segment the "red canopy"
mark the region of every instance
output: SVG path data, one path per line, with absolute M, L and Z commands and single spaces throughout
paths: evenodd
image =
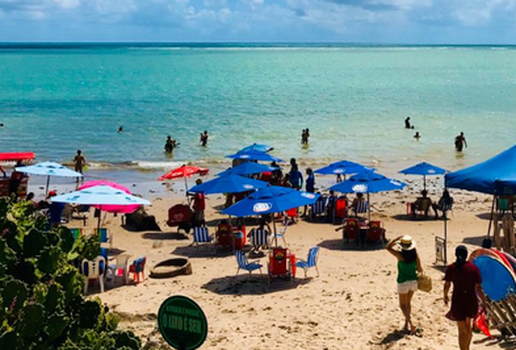
M 13 153 L 0 153 L 0 161 L 6 162 L 7 161 L 20 161 L 31 160 L 35 158 L 35 154 L 32 152 L 22 152 L 24 153 L 19 152 L 15 152 Z
M 209 169 L 196 167 L 194 166 L 186 166 L 184 165 L 167 173 L 161 176 L 158 180 L 161 181 L 168 179 L 177 179 L 185 177 L 189 177 L 193 175 L 198 174 L 202 176 L 206 175 L 209 171 Z

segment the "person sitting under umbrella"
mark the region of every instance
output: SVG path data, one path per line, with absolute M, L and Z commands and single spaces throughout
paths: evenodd
M 205 220 L 204 213 L 206 205 L 206 197 L 204 193 L 200 192 L 193 194 L 193 212 L 194 210 L 193 222 L 194 226 L 200 226 L 204 224 L 205 224 Z M 198 185 L 202 184 L 202 180 L 201 179 L 197 179 L 196 181 L 196 185 Z
M 438 219 L 438 214 L 437 209 L 439 209 L 437 204 L 435 203 L 427 196 L 428 192 L 424 189 L 421 193 L 422 196 L 416 199 L 416 201 L 410 205 L 412 214 L 415 218 L 416 214 L 416 211 L 422 211 L 424 214 L 425 218 L 427 218 L 431 207 L 434 211 L 436 219 L 437 217 Z
M 363 195 L 363 193 L 357 193 L 355 198 L 353 200 L 351 205 L 351 209 L 355 214 L 355 216 L 358 216 L 358 213 L 361 212 L 361 207 L 363 207 L 366 201 Z

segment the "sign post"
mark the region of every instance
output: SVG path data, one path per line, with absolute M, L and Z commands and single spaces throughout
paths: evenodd
M 158 325 L 160 332 L 169 345 L 178 350 L 194 350 L 200 347 L 206 339 L 208 331 L 208 325 L 206 317 L 200 306 L 191 299 L 184 296 L 177 295 L 170 297 L 164 301 L 160 307 L 158 314 Z

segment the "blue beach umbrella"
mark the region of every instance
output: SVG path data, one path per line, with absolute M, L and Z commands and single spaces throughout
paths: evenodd
M 347 175 L 354 174 L 365 171 L 370 170 L 372 171 L 373 169 L 354 162 L 344 160 L 342 161 L 336 162 L 322 168 L 315 170 L 314 173 L 325 175 Z
M 271 172 L 279 169 L 278 167 L 274 167 L 258 163 L 252 162 L 246 162 L 237 166 L 223 171 L 217 174 L 218 176 L 233 175 L 243 175 L 243 176 L 247 175 L 258 174 L 264 172 Z
M 448 172 L 444 169 L 425 162 L 422 162 L 406 169 L 399 171 L 399 173 L 407 175 L 418 175 L 423 176 L 424 182 L 424 188 L 426 191 L 426 176 L 442 175 Z
M 268 184 L 266 182 L 249 178 L 231 174 L 226 176 L 217 177 L 213 179 L 193 187 L 188 191 L 191 192 L 197 193 L 197 192 L 209 194 L 224 193 L 238 193 L 251 191 L 259 189 L 267 186 Z
M 106 185 L 100 185 L 87 188 L 58 196 L 52 197 L 52 202 L 63 203 L 69 203 L 81 205 L 99 205 L 99 209 L 102 210 L 102 205 L 118 205 L 122 206 L 129 205 L 150 205 L 151 203 L 147 200 L 134 196 L 123 191 Z M 100 228 L 100 216 L 99 214 L 98 228 Z
M 273 162 L 271 161 L 279 162 L 283 162 L 283 160 L 279 158 L 273 156 L 269 154 L 264 152 L 252 151 L 247 151 L 249 152 L 238 153 L 231 155 L 225 156 L 228 158 L 234 159 L 249 160 L 260 161 L 264 161 Z
M 392 179 L 386 177 L 373 171 L 365 171 L 352 176 L 347 180 L 330 187 L 330 190 L 332 190 L 344 193 L 366 193 L 369 201 L 369 194 L 374 193 L 399 190 L 403 189 L 406 185 L 405 183 Z M 370 221 L 370 204 L 368 207 L 368 215 Z
M 267 146 L 269 145 L 253 143 L 252 145 L 245 147 L 238 151 L 238 153 L 255 152 L 269 152 L 273 150 L 273 147 Z
M 84 176 L 80 173 L 72 170 L 58 163 L 52 162 L 42 162 L 34 165 L 28 166 L 18 167 L 14 169 L 19 172 L 32 175 L 47 176 L 46 191 L 47 195 L 51 176 L 75 178 Z

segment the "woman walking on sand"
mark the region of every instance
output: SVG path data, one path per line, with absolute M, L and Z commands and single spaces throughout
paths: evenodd
M 449 301 L 448 293 L 453 282 L 453 291 L 450 310 L 446 315 L 447 318 L 458 323 L 458 337 L 460 350 L 469 350 L 472 338 L 472 322 L 478 311 L 478 298 L 480 298 L 483 307 L 485 307 L 485 297 L 481 285 L 482 280 L 479 269 L 472 263 L 467 261 L 468 252 L 466 246 L 460 245 L 456 248 L 455 254 L 456 256 L 456 262 L 448 267 L 445 274 L 444 297 L 445 304 L 448 305 Z
M 398 262 L 397 265 L 398 272 L 397 281 L 397 289 L 399 296 L 399 302 L 400 308 L 405 318 L 403 330 L 408 333 L 412 334 L 416 334 L 417 329 L 414 325 L 411 318 L 411 301 L 415 291 L 418 289 L 418 273 L 421 274 L 422 270 L 421 263 L 416 250 L 416 245 L 410 236 L 406 235 L 404 236 L 400 236 L 390 241 L 386 248 L 389 252 L 396 257 Z

